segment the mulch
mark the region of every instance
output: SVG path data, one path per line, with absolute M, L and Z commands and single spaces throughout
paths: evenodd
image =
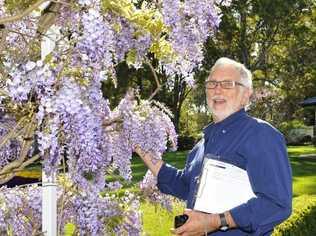
M 13 177 L 12 179 L 7 182 L 3 184 L 0 184 L 0 187 L 4 186 L 8 186 L 7 187 L 11 188 L 22 185 L 30 184 L 39 182 L 40 180 L 36 178 L 28 178 L 17 176 Z

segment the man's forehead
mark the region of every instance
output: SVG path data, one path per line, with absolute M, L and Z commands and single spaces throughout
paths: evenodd
M 239 71 L 234 67 L 230 65 L 225 65 L 217 67 L 212 71 L 211 71 L 208 77 L 208 79 L 222 79 L 223 77 L 231 79 L 237 79 L 239 80 L 241 76 L 240 75 Z

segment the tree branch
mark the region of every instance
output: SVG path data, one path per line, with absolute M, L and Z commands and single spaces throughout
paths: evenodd
M 1 27 L 1 23 L 0 26 L 0 53 L 6 49 L 6 38 L 8 34 L 8 30 L 5 28 Z M 0 70 L 0 72 L 4 74 L 6 74 L 1 70 L 3 70 L 1 64 L 0 67 L 1 72 Z
M 19 168 L 12 170 L 10 170 L 6 172 L 0 174 L 0 184 L 6 183 L 7 182 L 11 179 L 17 174 L 15 173 L 21 172 L 24 168 L 38 160 L 41 157 L 38 155 L 36 155 L 24 162 L 22 164 Z M 4 178 L 1 176 L 5 176 Z
M 11 139 L 16 138 L 18 135 L 18 130 L 23 123 L 24 125 L 24 123 L 26 119 L 25 115 L 24 118 L 23 116 L 11 130 L 10 128 L 10 131 L 5 135 L 1 138 L 0 139 L 0 149 L 4 145 Z
M 263 43 L 263 44 L 257 58 L 257 61 L 253 64 L 252 69 L 253 71 L 259 69 L 261 69 L 262 65 L 265 65 L 266 63 L 266 56 L 271 48 L 274 46 L 275 38 L 278 32 L 280 26 L 280 22 L 277 22 L 279 23 L 275 25 L 275 30 L 274 28 L 273 32 L 267 32 L 266 34 L 267 36 Z
M 104 119 L 102 125 L 103 127 L 107 127 L 110 126 L 115 123 L 122 123 L 123 121 L 122 117 L 120 116 L 116 116 L 118 117 L 114 117 L 110 119 Z
M 185 100 L 192 90 L 192 88 L 189 88 L 185 94 L 184 93 L 183 100 Z
M 3 96 L 7 96 L 7 94 L 4 90 L 0 89 L 0 96 L 3 95 Z
M 17 21 L 28 15 L 34 10 L 39 7 L 39 6 L 45 2 L 50 1 L 48 0 L 40 0 L 35 3 L 19 14 L 13 16 L 3 17 L 5 18 L 0 18 L 0 24 L 4 24 L 9 23 L 16 21 Z
M 148 100 L 150 101 L 158 92 L 161 88 L 160 81 L 159 83 L 159 79 L 155 70 L 151 63 L 147 60 L 146 63 L 150 68 L 155 80 L 156 84 L 157 84 L 157 88 L 155 90 L 151 95 Z
M 38 23 L 37 33 L 41 35 L 41 36 L 45 36 L 47 31 L 54 23 L 58 13 L 61 7 L 61 4 L 56 2 L 51 2 L 43 11 Z
M 268 83 L 273 85 L 274 87 L 279 88 L 281 87 L 274 81 L 263 78 L 254 78 L 253 81 L 261 81 L 268 82 Z
M 33 140 L 25 140 L 22 142 L 20 154 L 18 159 L 14 161 L 9 163 L 1 169 L 0 174 L 0 176 L 5 175 L 4 173 L 9 173 L 5 178 L 0 180 L 1 183 L 6 182 L 12 178 L 13 178 L 15 174 L 14 170 L 17 170 L 22 169 L 26 166 L 32 163 L 39 158 L 36 156 L 33 157 L 28 160 L 24 160 L 27 158 L 27 154 L 33 142 Z M 25 136 L 28 137 L 32 137 L 34 134 L 36 127 L 36 117 L 34 114 L 31 119 L 31 121 L 27 126 L 27 127 L 25 131 Z

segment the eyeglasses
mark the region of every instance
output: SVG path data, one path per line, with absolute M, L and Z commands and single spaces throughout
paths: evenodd
M 241 83 L 236 81 L 227 80 L 221 81 L 209 80 L 205 82 L 205 88 L 208 89 L 215 89 L 219 84 L 222 89 L 232 89 L 237 85 L 245 87 L 245 85 Z

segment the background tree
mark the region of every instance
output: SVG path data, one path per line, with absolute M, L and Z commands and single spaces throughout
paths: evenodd
M 205 104 L 203 84 L 210 68 L 217 58 L 224 56 L 232 58 L 245 64 L 253 73 L 253 79 L 255 91 L 254 98 L 256 102 L 251 105 L 251 113 L 256 116 L 267 120 L 278 126 L 281 122 L 306 116 L 299 104 L 304 98 L 316 95 L 315 59 L 315 32 L 316 28 L 315 19 L 315 1 L 307 0 L 278 1 L 254 0 L 233 1 L 229 7 L 221 6 L 223 15 L 219 30 L 214 38 L 210 38 L 206 43 L 203 69 L 196 74 L 197 88 L 194 92 L 194 96 L 197 106 Z

